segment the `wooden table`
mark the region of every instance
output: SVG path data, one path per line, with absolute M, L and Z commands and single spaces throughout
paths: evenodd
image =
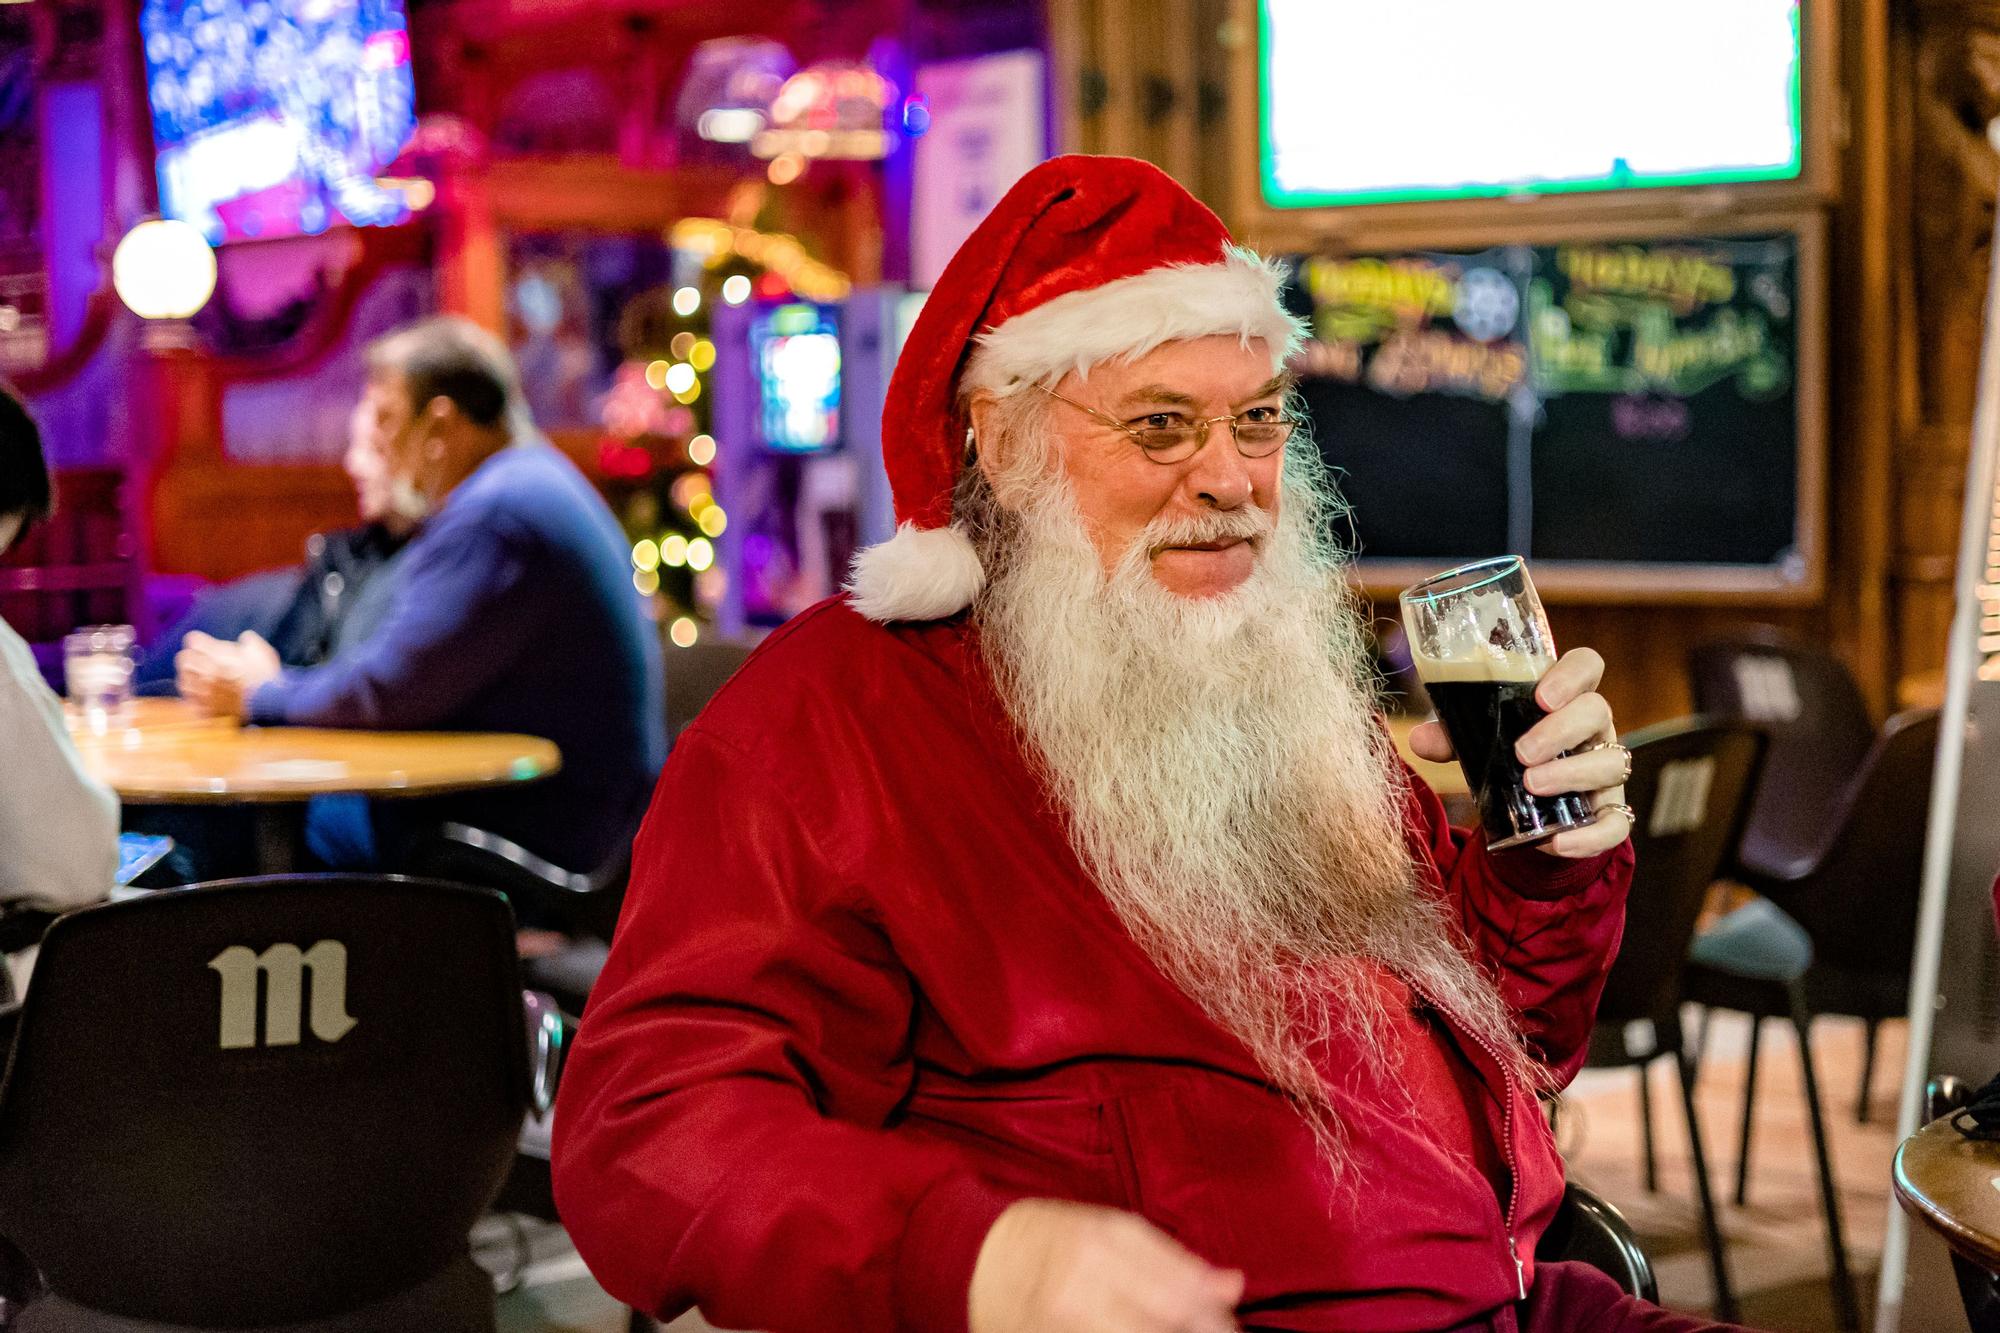
M 93 731 L 78 711 L 72 707 L 66 707 L 66 719 L 71 735 L 81 744 L 110 734 L 136 730 L 149 733 L 158 731 L 196 729 L 210 731 L 233 731 L 241 726 L 236 720 L 212 715 L 181 699 L 170 697 L 149 697 L 130 700 L 119 713 L 115 724 L 107 721 L 102 731 Z
M 272 872 L 295 868 L 302 839 L 305 803 L 314 796 L 344 793 L 379 798 L 423 797 L 531 782 L 553 775 L 560 767 L 559 749 L 550 741 L 521 735 L 486 733 L 398 733 L 283 727 L 243 727 L 231 720 L 208 717 L 178 699 L 137 700 L 114 728 L 94 733 L 73 717 L 70 728 L 86 770 L 131 804 L 248 806 L 257 819 L 260 868 Z
M 2000 1143 L 1969 1140 L 1952 1127 L 1948 1116 L 1915 1133 L 1897 1150 L 1893 1167 L 1893 1189 L 1904 1210 L 1938 1234 L 1955 1252 L 1987 1272 L 2000 1272 Z

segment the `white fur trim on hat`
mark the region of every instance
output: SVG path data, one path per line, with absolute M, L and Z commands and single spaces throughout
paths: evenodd
M 982 390 L 1003 396 L 1035 383 L 1045 383 L 1109 360 L 1141 357 L 1163 343 L 1215 335 L 1235 335 L 1244 341 L 1265 340 L 1276 371 L 1305 338 L 1305 323 L 1283 309 L 1279 293 L 1286 274 L 1282 265 L 1231 245 L 1219 264 L 1166 266 L 1052 299 L 979 336 L 959 382 L 963 394 Z
M 923 529 L 905 521 L 891 538 L 859 552 L 847 588 L 854 606 L 864 617 L 879 622 L 918 622 L 945 619 L 969 607 L 983 586 L 984 572 L 970 538 L 957 527 Z

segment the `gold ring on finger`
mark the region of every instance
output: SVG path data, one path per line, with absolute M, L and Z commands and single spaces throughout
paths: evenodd
M 1622 744 L 1614 742 L 1609 747 L 1618 751 L 1623 761 L 1623 769 L 1619 780 L 1621 784 L 1631 777 L 1634 765 L 1634 759 L 1632 751 Z
M 1636 812 L 1631 805 L 1623 802 L 1606 802 L 1597 806 L 1595 812 L 1600 817 L 1609 812 L 1616 812 L 1624 815 L 1630 828 L 1636 828 Z

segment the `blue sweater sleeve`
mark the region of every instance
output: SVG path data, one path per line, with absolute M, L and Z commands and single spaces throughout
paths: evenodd
M 449 531 L 433 533 L 410 551 L 384 624 L 360 644 L 319 667 L 289 671 L 257 690 L 250 701 L 249 720 L 256 723 L 379 729 L 420 729 L 448 723 L 471 699 L 508 669 L 540 632 L 546 613 L 546 578 L 537 578 L 531 540 L 490 522 L 460 522 Z

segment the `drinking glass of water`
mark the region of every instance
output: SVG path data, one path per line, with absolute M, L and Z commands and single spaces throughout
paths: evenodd
M 121 720 L 132 693 L 133 659 L 136 637 L 130 625 L 96 625 L 81 627 L 64 638 L 65 679 L 68 697 L 90 731 L 103 732 Z
M 1416 670 L 1449 737 L 1479 809 L 1490 849 L 1529 845 L 1595 820 L 1588 798 L 1577 792 L 1540 798 L 1528 792 L 1514 744 L 1546 714 L 1533 697 L 1538 682 L 1556 662 L 1556 650 L 1544 610 L 1521 557 L 1505 556 L 1469 564 L 1438 574 L 1400 594 L 1405 627 Z

